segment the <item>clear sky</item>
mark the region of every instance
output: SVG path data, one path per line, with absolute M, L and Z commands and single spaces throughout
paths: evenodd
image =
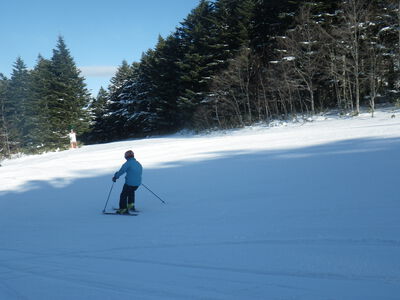
M 23 59 L 28 68 L 34 68 L 39 54 L 46 58 L 51 58 L 53 50 L 56 46 L 58 35 L 63 37 L 77 65 L 81 70 L 90 91 L 96 96 L 100 86 L 107 87 L 110 79 L 115 73 L 115 69 L 125 59 L 130 63 L 140 60 L 141 54 L 149 48 L 154 48 L 158 39 L 158 35 L 165 37 L 171 33 L 199 2 L 199 0 L 54 0 L 0 0 L 0 72 L 9 78 L 11 74 L 13 64 L 18 56 Z

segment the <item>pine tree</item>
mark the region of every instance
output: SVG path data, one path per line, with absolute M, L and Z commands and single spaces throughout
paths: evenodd
M 108 98 L 102 121 L 97 125 L 104 129 L 104 134 L 103 139 L 108 140 L 114 140 L 127 137 L 128 135 L 125 130 L 128 114 L 127 101 L 130 96 L 126 91 L 126 85 L 132 74 L 132 70 L 126 60 L 123 60 L 121 64 L 118 68 L 116 74 L 111 78 L 109 87 L 108 88 Z
M 104 113 L 105 106 L 108 99 L 109 98 L 108 93 L 103 87 L 101 87 L 95 99 L 94 98 L 91 107 L 91 112 L 93 115 L 93 119 L 101 118 Z
M 241 48 L 249 46 L 249 33 L 251 26 L 251 22 L 253 18 L 254 6 L 254 0 L 220 0 L 215 2 L 216 17 L 218 26 L 219 43 L 224 47 L 219 49 L 225 55 L 224 59 L 232 58 L 238 53 Z
M 86 141 L 91 143 L 96 142 L 104 142 L 108 140 L 105 137 L 107 130 L 104 125 L 104 118 L 106 109 L 106 105 L 109 98 L 108 92 L 102 87 L 101 87 L 96 97 L 92 101 L 90 108 L 91 117 L 92 121 L 91 123 L 89 132 L 84 137 Z
M 181 113 L 178 106 L 178 98 L 183 92 L 180 79 L 182 74 L 178 64 L 182 56 L 179 37 L 175 34 L 173 34 L 164 39 L 160 39 L 156 49 L 155 64 L 156 62 L 155 69 L 161 71 L 157 74 L 156 72 L 157 80 L 156 90 L 159 100 L 156 106 L 158 117 L 159 115 L 159 124 L 157 129 L 160 131 L 167 131 L 178 128 L 183 125 Z
M 80 76 L 80 72 L 77 68 L 68 48 L 65 43 L 63 38 L 59 37 L 56 49 L 53 50 L 53 55 L 51 59 L 51 72 L 53 76 L 52 81 L 50 86 L 51 92 L 48 99 L 48 105 L 50 113 L 50 119 L 52 130 L 52 134 L 49 138 L 50 142 L 59 146 L 67 144 L 67 133 L 73 128 L 78 134 L 83 134 L 88 130 L 89 124 L 89 119 L 87 109 L 90 100 L 90 96 L 85 83 L 84 78 Z
M 50 139 L 53 133 L 53 127 L 51 122 L 52 118 L 50 109 L 52 97 L 52 84 L 55 80 L 54 75 L 52 72 L 52 64 L 51 60 L 46 59 L 39 55 L 37 61 L 37 63 L 32 72 L 32 81 L 31 85 L 32 89 L 32 103 L 30 107 L 30 111 L 32 116 L 32 136 L 33 144 L 36 148 L 37 151 L 53 149 L 59 145 Z
M 183 91 L 178 100 L 179 106 L 183 113 L 183 117 L 186 121 L 190 121 L 194 112 L 202 101 L 206 98 L 209 91 L 209 83 L 213 74 L 212 70 L 217 62 L 217 58 L 214 53 L 221 51 L 217 47 L 217 43 L 215 38 L 217 29 L 216 25 L 213 5 L 208 1 L 202 0 L 198 6 L 191 12 L 178 29 L 178 35 L 181 42 L 182 51 L 183 55 L 178 64 L 180 68 L 181 75 L 180 79 Z
M 11 153 L 9 141 L 8 126 L 7 122 L 5 118 L 5 107 L 7 92 L 8 79 L 2 74 L 0 72 L 0 160 L 3 158 L 8 157 L 12 154 Z
M 155 67 L 155 58 L 156 52 L 150 48 L 146 53 L 143 54 L 140 63 L 135 63 L 132 65 L 133 73 L 131 77 L 128 81 L 125 89 L 128 100 L 127 101 L 128 116 L 126 129 L 129 133 L 130 136 L 142 136 L 151 132 L 155 132 L 156 130 L 159 118 L 158 113 L 160 112 L 157 108 L 159 103 L 157 93 L 158 84 L 157 79 L 159 74 L 155 74 L 159 71 Z
M 121 96 L 124 85 L 126 82 L 130 77 L 132 73 L 131 67 L 130 66 L 126 60 L 123 60 L 121 64 L 118 68 L 116 74 L 112 77 L 110 81 L 109 90 L 110 100 L 113 101 L 118 101 Z
M 381 80 L 387 85 L 387 90 L 386 95 L 393 99 L 398 98 L 398 92 L 396 91 L 400 86 L 400 32 L 399 28 L 400 18 L 400 0 L 378 0 L 374 2 L 374 8 L 370 23 L 375 25 L 370 27 L 372 28 L 370 35 L 372 38 L 372 45 L 379 54 L 382 67 L 379 71 Z
M 15 63 L 10 80 L 8 85 L 5 106 L 5 118 L 8 128 L 10 147 L 12 152 L 20 151 L 29 143 L 27 137 L 29 129 L 29 117 L 27 114 L 27 107 L 31 98 L 30 79 L 30 74 L 22 58 L 18 57 Z
M 180 113 L 177 104 L 177 100 L 182 91 L 180 81 L 180 71 L 178 64 L 180 53 L 180 48 L 179 39 L 174 35 L 170 35 L 165 39 L 160 36 L 154 51 L 150 51 L 142 59 L 135 81 L 142 84 L 132 84 L 138 94 L 131 98 L 136 100 L 135 118 L 140 116 L 141 124 L 146 123 L 145 131 L 163 132 L 167 132 L 180 126 L 181 122 L 180 117 Z M 146 86 L 146 97 L 147 107 L 143 105 L 143 97 L 140 97 L 141 91 Z M 147 82 L 144 84 L 143 79 Z
M 251 25 L 249 32 L 250 40 L 250 47 L 263 58 L 264 61 L 271 60 L 274 54 L 274 51 L 277 46 L 275 38 L 284 34 L 287 29 L 293 25 L 293 17 L 298 8 L 300 1 L 282 0 L 255 0 L 255 3 L 252 16 Z

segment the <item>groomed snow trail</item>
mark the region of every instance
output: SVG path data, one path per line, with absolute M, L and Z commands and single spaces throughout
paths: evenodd
M 275 128 L 262 126 L 206 135 L 179 134 L 171 136 L 88 146 L 75 150 L 31 156 L 5 161 L 0 169 L 0 299 L 218 299 L 391 300 L 398 299 L 400 294 L 400 202 L 399 191 L 400 115 L 398 110 L 381 108 L 373 119 L 367 114 L 345 119 L 331 115 L 313 118 L 313 122 L 281 124 Z M 136 157 L 144 166 L 144 183 L 166 201 L 166 206 L 144 188 L 137 191 L 137 206 L 141 211 L 138 217 L 105 216 L 101 214 L 112 183 L 110 178 L 123 162 L 123 153 L 129 149 L 134 150 Z M 114 187 L 108 207 L 116 206 L 123 181 L 122 177 Z

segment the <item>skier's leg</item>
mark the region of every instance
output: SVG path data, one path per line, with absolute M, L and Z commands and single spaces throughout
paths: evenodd
M 120 199 L 119 206 L 120 209 L 126 209 L 127 207 L 127 199 L 129 196 L 129 186 L 125 184 L 124 185 L 122 191 L 120 195 Z
M 134 211 L 135 207 L 135 192 L 138 188 L 138 186 L 129 186 L 129 191 L 130 189 L 128 196 L 128 207 L 129 209 L 133 209 Z

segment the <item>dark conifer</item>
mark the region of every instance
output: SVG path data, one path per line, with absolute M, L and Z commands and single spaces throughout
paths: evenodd
M 89 122 L 87 108 L 90 98 L 84 79 L 81 75 L 62 37 L 59 37 L 57 45 L 53 51 L 53 55 L 51 59 L 51 71 L 52 75 L 51 90 L 48 101 L 49 106 L 52 130 L 52 135 L 51 140 L 61 146 L 68 144 L 67 135 L 72 128 L 76 131 L 78 135 L 84 133 L 88 130 Z
M 105 107 L 104 114 L 101 121 L 98 121 L 98 131 L 99 127 L 104 128 L 104 137 L 108 140 L 114 140 L 123 138 L 127 136 L 124 127 L 127 121 L 127 112 L 126 101 L 129 96 L 126 92 L 127 85 L 132 74 L 132 70 L 126 60 L 123 60 L 116 73 L 110 81 L 110 84 L 108 88 L 108 100 Z
M 7 94 L 7 90 L 8 80 L 4 75 L 0 73 L 0 160 L 3 158 L 8 157 L 12 154 L 11 153 L 9 141 L 9 127 L 5 117 L 5 106 Z
M 32 99 L 30 107 L 32 128 L 31 129 L 31 133 L 33 145 L 38 151 L 42 150 L 53 149 L 59 145 L 53 142 L 51 138 L 52 134 L 51 113 L 50 109 L 51 105 L 49 102 L 51 99 L 52 90 L 51 89 L 54 76 L 51 71 L 51 61 L 39 55 L 37 63 L 32 72 L 31 84 L 32 92 Z
M 179 37 L 181 41 L 182 52 L 182 56 L 178 64 L 179 64 L 181 75 L 180 79 L 181 83 L 182 92 L 178 100 L 178 103 L 183 115 L 184 120 L 189 124 L 193 114 L 199 105 L 207 96 L 209 90 L 208 86 L 211 79 L 213 66 L 218 62 L 215 53 L 221 51 L 221 49 L 217 49 L 216 32 L 215 12 L 213 4 L 208 1 L 203 0 L 188 16 L 181 24 L 181 26 L 178 30 Z
M 30 76 L 29 72 L 23 60 L 19 56 L 15 62 L 10 80 L 8 85 L 6 98 L 5 101 L 5 119 L 8 127 L 8 131 L 11 150 L 12 152 L 16 151 L 20 151 L 25 147 L 28 142 L 24 137 L 28 136 L 29 127 L 28 112 L 27 112 L 30 99 L 31 99 Z
M 97 98 L 93 98 L 89 109 L 91 116 L 91 120 L 90 129 L 88 133 L 84 137 L 85 141 L 90 143 L 101 142 L 107 141 L 107 128 L 105 128 L 104 121 L 106 117 L 106 108 L 109 97 L 108 92 L 102 87 L 101 87 L 96 97 Z

